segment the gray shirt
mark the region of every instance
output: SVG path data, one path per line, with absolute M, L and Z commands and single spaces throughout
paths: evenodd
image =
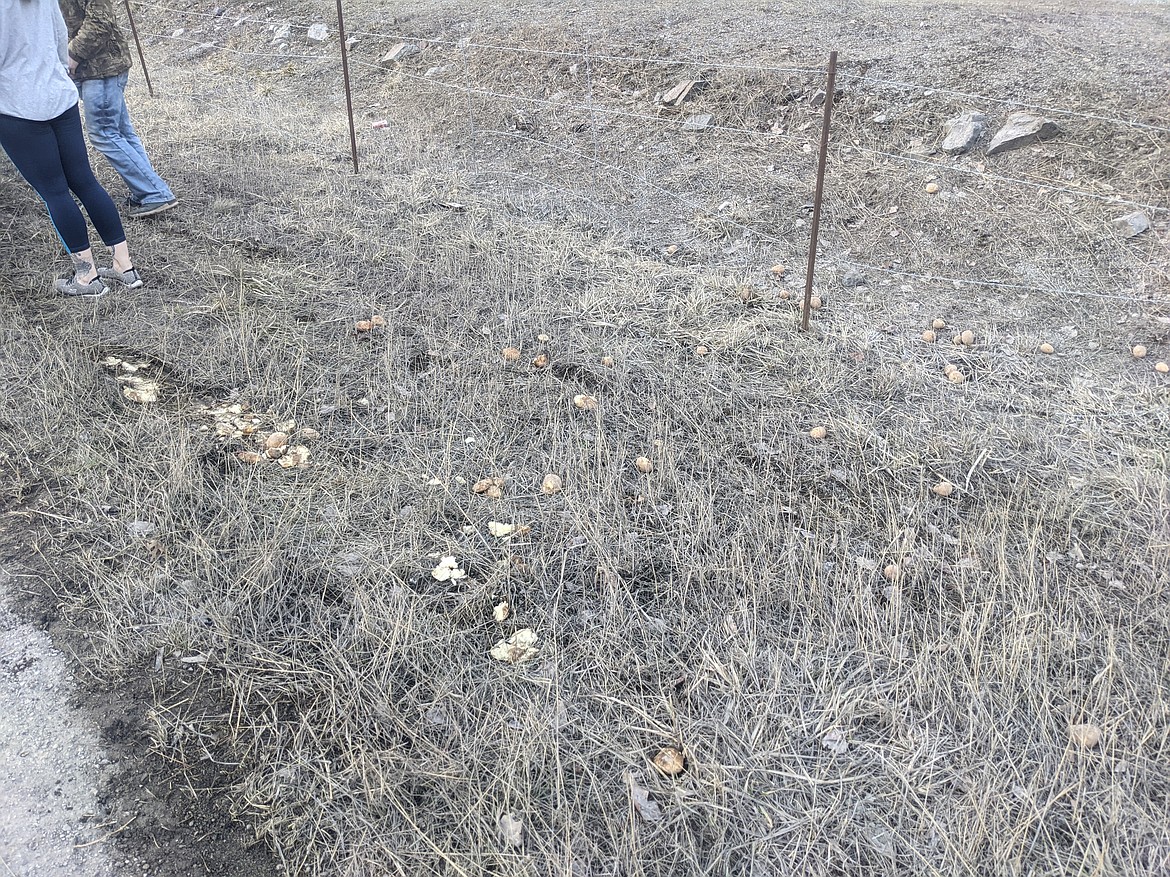
M 27 120 L 44 121 L 55 118 L 78 102 L 78 92 L 67 71 L 67 30 L 56 0 L 0 0 L 0 113 Z

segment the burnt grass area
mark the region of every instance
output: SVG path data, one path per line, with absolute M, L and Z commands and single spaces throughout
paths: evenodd
M 311 5 L 137 9 L 157 97 L 131 89 L 134 121 L 183 205 L 128 229 L 147 286 L 87 303 L 58 301 L 45 290 L 62 257 L 38 200 L 10 173 L 0 174 L 0 200 L 11 206 L 0 254 L 0 507 L 6 557 L 44 582 L 28 605 L 75 653 L 118 771 L 106 800 L 140 817 L 113 839 L 157 873 L 258 875 L 1155 874 L 1170 870 L 1167 623 L 1170 379 L 1153 366 L 1170 358 L 1165 9 L 1145 4 L 1033 8 L 856 4 L 843 13 L 793 4 L 533 10 L 422 4 L 397 17 L 358 2 L 347 10 L 361 171 L 351 168 L 335 23 Z M 942 122 L 965 109 L 985 112 L 993 129 L 1024 103 L 1058 121 L 1059 136 L 995 157 L 938 153 Z M 827 48 L 841 50 L 811 333 L 797 327 Z M 528 630 L 536 643 L 514 663 L 491 657 L 493 647 Z M 1127 239 L 1111 221 L 1140 208 L 1154 227 Z M 699 82 L 681 108 L 664 110 L 659 97 L 683 78 Z M 377 61 L 400 41 L 421 51 L 385 67 Z M 679 773 L 654 766 L 665 748 L 683 757 Z M 1080 40 L 1090 31 L 1101 44 L 1089 63 Z

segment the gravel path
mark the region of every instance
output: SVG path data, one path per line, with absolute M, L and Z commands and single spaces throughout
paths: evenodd
M 97 786 L 104 762 L 96 732 L 84 714 L 71 705 L 74 684 L 64 659 L 45 633 L 23 622 L 5 607 L 14 579 L 0 569 L 0 877 L 117 877 L 106 841 L 118 824 L 98 804 Z

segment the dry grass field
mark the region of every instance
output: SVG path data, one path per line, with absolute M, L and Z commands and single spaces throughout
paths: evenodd
M 429 1 L 401 9 L 355 0 L 347 8 L 362 172 L 351 171 L 334 14 L 328 4 L 141 6 L 137 12 L 158 97 L 136 80 L 132 109 L 149 149 L 185 204 L 131 232 L 147 287 L 87 304 L 55 300 L 45 289 L 62 258 L 39 201 L 6 170 L 0 320 L 0 504 L 6 557 L 46 581 L 41 598 L 73 630 L 87 677 L 111 696 L 122 736 L 150 741 L 146 772 L 171 791 L 189 826 L 144 818 L 121 837 L 160 874 L 213 873 L 204 852 L 173 854 L 177 835 L 200 835 L 212 798 L 287 875 L 380 875 L 1170 875 L 1170 379 L 1152 366 L 1170 358 L 1170 9 L 1163 3 L 1094 4 L 680 3 L 461 8 Z M 943 120 L 973 108 L 999 123 L 1020 103 L 1048 108 L 1062 135 L 994 158 L 934 153 Z M 841 51 L 812 334 L 797 329 L 825 54 Z M 275 430 L 309 451 L 301 466 L 249 462 Z M 385 70 L 376 63 L 401 35 L 430 40 L 421 53 Z M 705 81 L 680 111 L 662 112 L 658 97 L 683 77 Z M 537 638 L 516 664 L 491 657 L 492 647 L 524 630 Z M 1126 239 L 1110 223 L 1136 207 L 1145 204 L 1154 228 Z M 222 875 L 272 873 L 259 857 L 219 866 Z M 673 775 L 653 762 L 668 747 L 686 759 Z M 695 113 L 712 114 L 708 131 L 681 130 Z M 299 26 L 326 22 L 324 44 Z

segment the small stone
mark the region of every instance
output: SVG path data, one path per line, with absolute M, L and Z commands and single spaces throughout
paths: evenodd
M 417 44 L 405 42 L 399 42 L 388 52 L 380 59 L 379 64 L 383 66 L 388 66 L 395 62 L 400 62 L 421 52 L 421 48 Z
M 690 116 L 683 122 L 682 129 L 685 132 L 700 132 L 705 130 L 711 126 L 713 122 L 713 116 L 710 114 L 695 114 Z
M 688 80 L 681 81 L 664 94 L 661 100 L 663 105 L 680 106 L 684 102 L 698 83 L 698 80 Z
M 1148 216 L 1143 211 L 1137 211 L 1121 217 L 1112 221 L 1112 224 L 1127 238 L 1131 238 L 1150 230 L 1150 224 Z
M 844 274 L 841 279 L 841 283 L 843 287 L 850 288 L 868 285 L 868 281 L 864 273 L 856 268 L 850 268 Z
M 315 23 L 309 27 L 307 33 L 308 39 L 318 42 L 322 42 L 326 41 L 328 34 L 326 25 L 322 23 Z
M 945 136 L 940 147 L 942 151 L 952 155 L 964 153 L 973 148 L 986 131 L 987 116 L 979 112 L 966 112 L 951 119 L 944 123 Z
M 987 155 L 991 156 L 1006 151 L 1018 148 L 1055 137 L 1061 133 L 1060 129 L 1054 121 L 1028 112 L 1016 112 L 1010 114 L 1006 122 L 996 133 L 988 147 Z

